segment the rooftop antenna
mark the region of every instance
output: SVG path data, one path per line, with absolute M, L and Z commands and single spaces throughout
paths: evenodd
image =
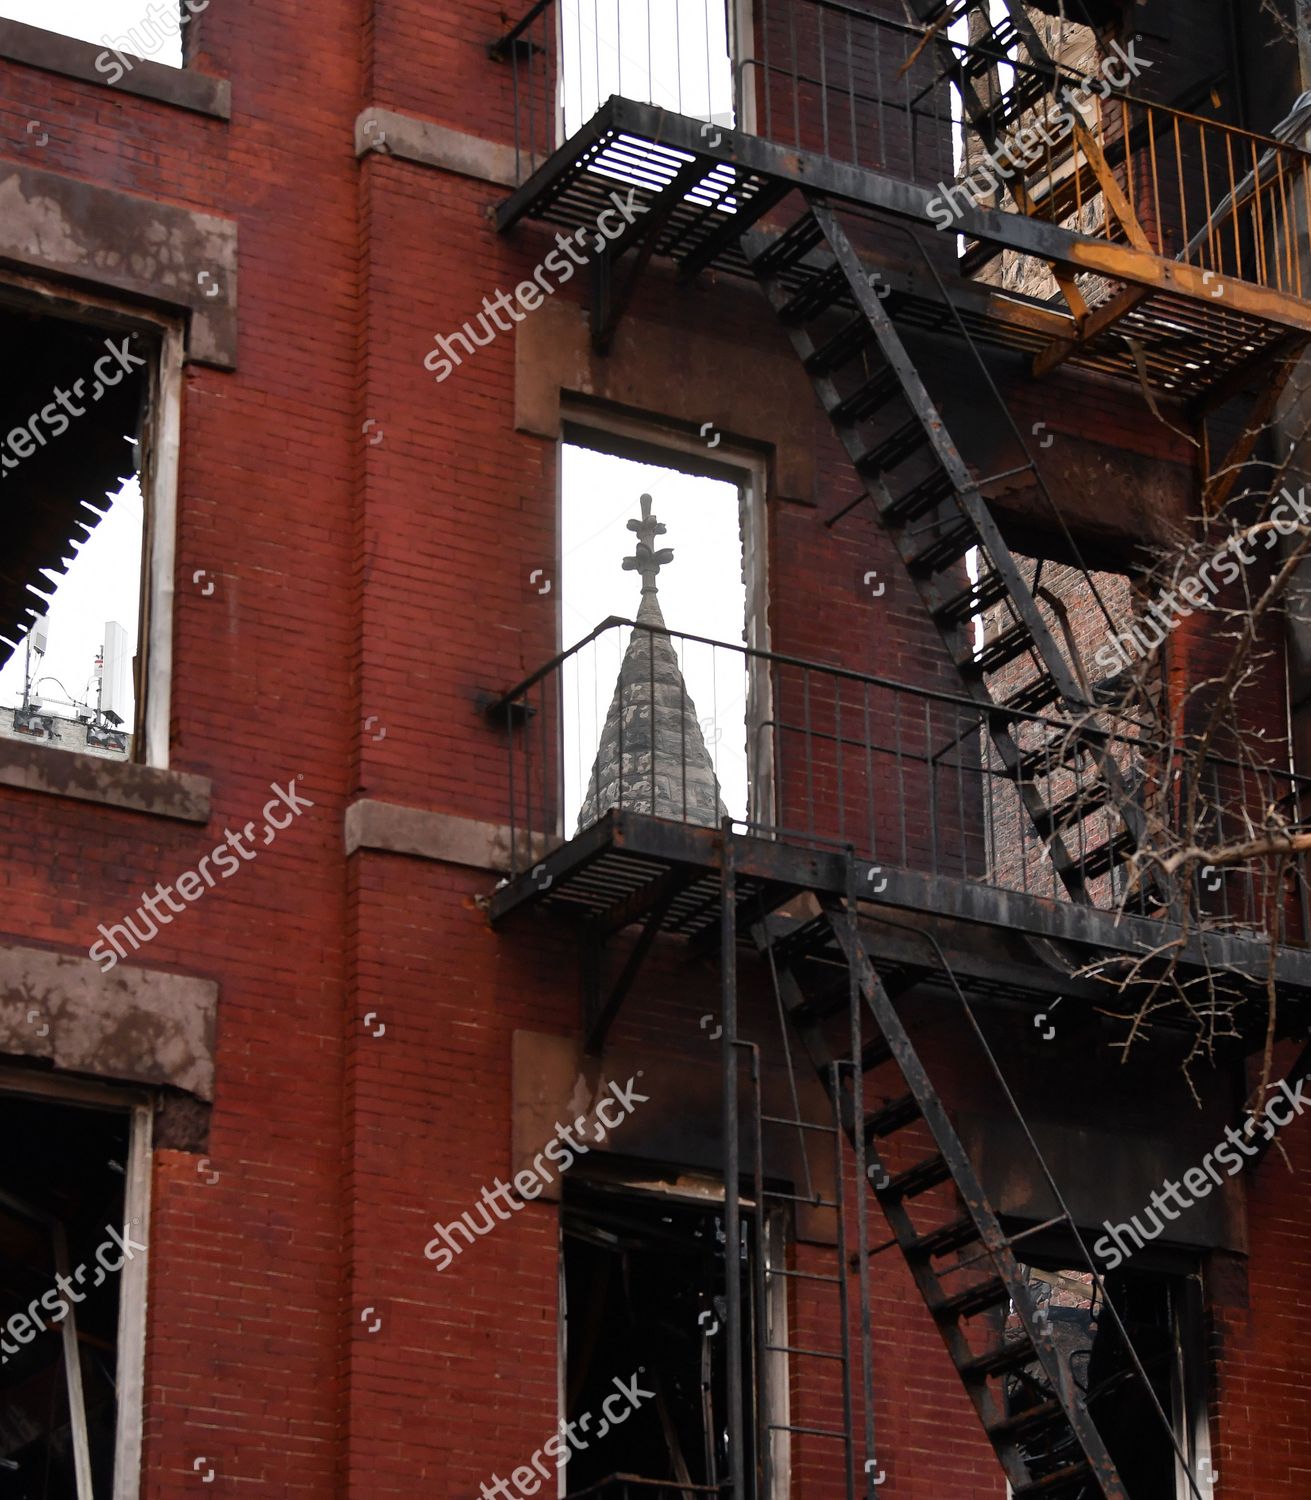
M 107 621 L 104 630 L 104 643 L 97 661 L 97 692 L 96 723 L 113 722 L 124 723 L 132 714 L 132 648 L 128 634 L 122 624 L 116 621 Z
M 25 645 L 25 658 L 23 704 L 24 712 L 30 711 L 31 706 L 32 668 L 33 652 L 41 659 L 45 656 L 48 644 L 48 617 L 43 614 L 35 618 L 27 633 Z

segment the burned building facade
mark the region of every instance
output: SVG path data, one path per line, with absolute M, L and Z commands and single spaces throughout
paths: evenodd
M 1304 516 L 1311 19 L 1291 0 L 337 0 L 161 5 L 78 38 L 53 1 L 46 28 L 0 18 L 0 322 L 4 327 L 0 582 L 0 1116 L 0 1498 L 167 1500 L 184 1495 L 847 1499 L 1301 1500 L 1311 1471 L 1307 1058 L 1311 925 L 1300 795 L 1311 766 Z M 45 715 L 78 733 L 19 732 Z

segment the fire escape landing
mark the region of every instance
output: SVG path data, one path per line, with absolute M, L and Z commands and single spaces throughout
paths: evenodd
M 1047 219 L 962 203 L 951 228 L 981 247 L 1033 257 L 1070 279 L 1090 273 L 1106 281 L 1106 300 L 1083 313 L 963 277 L 944 275 L 945 300 L 908 241 L 902 250 L 897 234 L 863 238 L 860 256 L 868 274 L 879 273 L 889 315 L 907 327 L 956 335 L 956 317 L 981 342 L 1029 355 L 1037 374 L 1065 363 L 1142 383 L 1161 395 L 1205 403 L 1238 388 L 1277 356 L 1311 338 L 1311 305 L 1302 299 L 1295 266 L 1290 288 L 1253 282 L 1159 254 L 1144 245 L 1081 234 Z M 575 233 L 591 229 L 616 190 L 646 210 L 598 256 L 595 338 L 604 347 L 624 304 L 619 263 L 628 250 L 636 252 L 622 279 L 625 288 L 655 254 L 674 261 L 688 279 L 708 269 L 749 279 L 754 275 L 741 239 L 796 191 L 820 196 L 861 218 L 923 230 L 933 225 L 936 191 L 875 170 L 736 131 L 707 130 L 703 122 L 616 96 L 498 207 L 497 222 L 502 232 L 529 218 Z M 807 271 L 797 265 L 787 279 L 799 286 Z M 1273 141 L 1266 149 L 1292 149 Z

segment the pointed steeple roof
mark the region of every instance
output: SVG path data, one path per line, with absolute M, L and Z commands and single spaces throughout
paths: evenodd
M 578 821 L 578 832 L 595 822 L 612 806 L 713 827 L 726 815 L 716 774 L 659 605 L 656 579 L 661 567 L 673 560 L 672 548 L 655 549 L 654 542 L 667 529 L 653 517 L 651 495 L 641 495 L 641 520 L 630 519 L 626 525 L 638 535 L 634 555 L 623 560 L 623 569 L 640 573 L 642 586 L 637 623 L 650 629 L 634 629 L 623 660 Z

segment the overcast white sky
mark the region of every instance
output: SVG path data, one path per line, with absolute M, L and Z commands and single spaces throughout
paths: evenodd
M 737 486 L 565 445 L 562 455 L 562 577 L 560 581 L 564 645 L 572 645 L 609 615 L 633 619 L 640 605 L 640 578 L 622 569 L 622 558 L 632 555 L 636 540 L 626 521 L 640 517 L 640 494 L 651 493 L 654 517 L 668 527 L 657 545 L 672 547 L 675 558 L 658 573 L 659 601 L 668 628 L 740 646 L 746 617 Z M 746 810 L 745 679 L 742 655 L 674 641 L 729 813 L 741 819 Z M 571 661 L 565 673 L 565 740 L 566 830 L 572 833 L 630 632 L 614 629 Z
M 111 506 L 102 495 L 81 497 L 109 512 L 73 556 L 72 565 L 53 591 L 53 602 L 48 613 L 49 629 L 48 649 L 44 661 L 33 656 L 34 697 L 40 698 L 50 710 L 67 716 L 68 705 L 80 701 L 95 705 L 94 663 L 104 639 L 104 626 L 109 620 L 122 623 L 135 650 L 139 612 L 143 506 L 140 488 L 134 478 L 119 493 Z M 0 672 L 0 705 L 13 706 L 22 703 L 27 648 L 22 642 Z M 43 575 L 38 586 L 51 593 L 51 581 Z M 117 710 L 130 727 L 133 717 L 121 707 Z M 82 511 L 87 524 L 92 524 L 92 514 Z M 66 439 L 75 440 L 72 428 Z
M 566 134 L 573 134 L 612 93 L 642 100 L 697 118 L 732 118 L 732 76 L 728 56 L 726 5 L 713 5 L 704 0 L 562 0 L 561 46 Z
M 149 0 L 0 0 L 0 18 L 14 20 L 92 42 L 117 41 L 133 29 L 143 44 L 137 55 L 148 55 L 152 61 L 180 67 L 182 58 L 180 35 L 169 38 L 158 50 L 146 51 L 144 47 L 145 33 L 142 28 L 149 17 Z

